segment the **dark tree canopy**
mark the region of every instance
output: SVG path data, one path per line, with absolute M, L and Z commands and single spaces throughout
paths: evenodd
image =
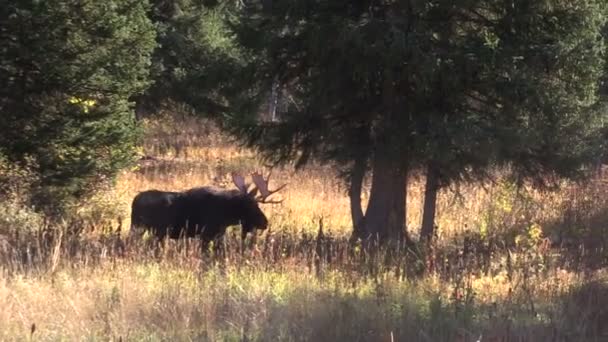
M 152 114 L 169 101 L 180 104 L 185 104 L 198 114 L 214 117 L 221 116 L 227 109 L 226 99 L 235 96 L 235 92 L 242 90 L 240 79 L 243 73 L 251 74 L 246 69 L 251 65 L 247 63 L 248 56 L 233 39 L 226 22 L 238 2 L 221 2 L 193 0 L 152 0 L 151 17 L 156 24 L 158 48 L 154 51 L 151 72 L 155 82 L 144 94 L 137 99 L 140 111 Z
M 55 206 L 64 199 L 83 194 L 100 180 L 111 178 L 118 171 L 132 160 L 137 141 L 137 134 L 130 97 L 140 93 L 149 85 L 150 56 L 155 44 L 153 26 L 146 14 L 147 6 L 145 1 L 112 0 L 108 1 L 85 0 L 81 1 L 62 0 L 32 1 L 0 1 L 0 85 L 0 154 L 4 154 L 10 161 L 20 163 L 33 159 L 36 173 L 40 176 L 42 191 L 36 197 L 40 203 Z
M 154 111 L 166 100 L 184 104 L 194 112 L 211 116 L 248 145 L 257 147 L 270 162 L 279 163 L 295 161 L 297 167 L 314 160 L 338 166 L 348 183 L 355 236 L 391 240 L 407 238 L 405 223 L 408 177 L 413 170 L 427 173 L 424 235 L 432 233 L 436 191 L 453 182 L 483 180 L 492 167 L 507 167 L 518 180 L 547 184 L 547 179 L 578 176 L 600 151 L 606 94 L 606 1 L 521 0 L 395 1 L 239 1 L 155 0 L 150 3 L 118 0 L 104 2 L 55 0 L 45 1 L 3 2 L 0 12 L 0 35 L 3 45 L 0 60 L 0 78 L 6 86 L 0 90 L 0 154 L 17 164 L 33 161 L 42 184 L 41 199 L 77 197 L 130 162 L 138 139 L 132 108 L 135 101 L 140 110 Z M 363 211 L 360 198 L 362 179 L 371 173 L 371 192 L 368 207 Z M 260 120 L 260 112 L 275 109 L 280 96 L 282 110 L 273 120 Z
M 235 133 L 276 161 L 295 160 L 304 163 L 310 158 L 345 165 L 354 172 L 369 162 L 372 173 L 371 196 L 360 235 L 393 238 L 400 236 L 404 229 L 407 172 L 433 165 L 443 185 L 463 178 L 480 177 L 489 166 L 507 164 L 519 179 L 544 180 L 546 175 L 574 177 L 597 149 L 597 144 L 591 144 L 604 115 L 593 107 L 597 103 L 599 79 L 603 71 L 605 46 L 600 34 L 607 17 L 604 1 L 569 2 L 559 1 L 460 1 L 360 2 L 343 1 L 321 2 L 299 1 L 274 1 L 270 7 L 249 8 L 236 26 L 242 45 L 257 55 L 255 75 L 240 98 L 232 101 L 234 112 L 231 123 Z M 292 100 L 280 123 L 257 123 L 252 120 L 256 113 L 244 110 L 239 104 L 261 100 L 274 79 L 290 94 Z

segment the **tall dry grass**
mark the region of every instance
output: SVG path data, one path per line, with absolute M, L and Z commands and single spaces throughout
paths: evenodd
M 423 253 L 378 251 L 372 255 L 346 242 L 351 228 L 345 187 L 330 167 L 313 166 L 296 173 L 288 168 L 273 170 L 273 182 L 290 184 L 282 193 L 283 204 L 263 206 L 272 226 L 244 251 L 239 250 L 237 228 L 230 230 L 224 256 L 202 254 L 196 241 L 171 241 L 161 250 L 148 241 L 128 243 L 123 239 L 128 229 L 130 201 L 137 192 L 148 189 L 179 190 L 209 184 L 231 188 L 228 175 L 232 171 L 247 172 L 261 167 L 253 151 L 240 148 L 205 121 L 186 118 L 181 120 L 147 122 L 147 138 L 141 155 L 150 156 L 136 168 L 121 174 L 116 185 L 96 194 L 79 208 L 77 220 L 50 227 L 24 213 L 22 219 L 0 222 L 0 339 L 10 341 L 32 340 L 271 341 L 608 341 L 608 276 L 603 269 L 607 262 L 605 225 L 608 220 L 608 206 L 605 185 L 597 178 L 585 184 L 565 184 L 560 192 L 542 192 L 532 189 L 518 189 L 504 180 L 484 185 L 463 185 L 456 191 L 442 191 L 438 204 L 438 238 L 433 250 Z M 412 179 L 409 191 L 408 226 L 415 237 L 421 216 L 423 179 Z M 30 224 L 32 234 L 14 237 L 16 225 Z M 20 206 L 3 202 L 4 213 L 15 212 Z M 318 236 L 320 221 L 323 225 L 323 236 Z M 428 273 L 418 276 L 423 264 Z

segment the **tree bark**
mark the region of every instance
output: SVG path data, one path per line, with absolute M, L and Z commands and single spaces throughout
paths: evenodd
M 406 207 L 408 170 L 407 163 L 408 158 L 405 146 L 405 140 L 399 133 L 399 128 L 404 126 L 404 121 L 407 111 L 403 103 L 399 102 L 400 96 L 396 96 L 396 84 L 393 70 L 388 66 L 384 71 L 382 89 L 382 98 L 384 115 L 381 123 L 373 129 L 375 138 L 372 162 L 372 181 L 369 200 L 363 221 L 362 228 L 363 239 L 368 243 L 389 244 L 395 243 L 399 245 L 403 242 L 410 242 L 406 230 Z
M 365 216 L 364 229 L 365 238 L 382 244 L 389 241 L 400 242 L 407 236 L 405 231 L 406 203 L 407 168 L 383 154 L 382 151 L 377 151 L 374 156 L 373 165 L 372 183 L 369 201 Z
M 363 236 L 363 223 L 364 217 L 361 200 L 362 185 L 366 169 L 366 160 L 365 156 L 359 156 L 355 159 L 351 173 L 349 191 L 350 206 L 351 212 L 351 216 L 353 227 L 353 235 L 355 238 Z
M 439 171 L 436 165 L 432 162 L 428 164 L 427 169 L 425 191 L 423 210 L 422 224 L 420 236 L 420 241 L 430 241 L 434 233 L 434 229 L 436 210 L 436 205 L 437 195 L 439 188 Z

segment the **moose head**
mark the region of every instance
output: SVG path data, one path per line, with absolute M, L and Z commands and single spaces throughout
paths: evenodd
M 282 189 L 288 184 L 284 184 L 273 190 L 269 189 L 271 170 L 265 179 L 260 172 L 253 172 L 251 176 L 254 186 L 250 191 L 249 188 L 252 185 L 245 182 L 245 178 L 241 175 L 236 173 L 232 173 L 232 180 L 234 184 L 240 192 L 241 202 L 241 211 L 242 215 L 241 222 L 243 229 L 243 237 L 249 232 L 252 232 L 256 229 L 264 230 L 268 227 L 268 220 L 257 204 L 264 204 L 281 203 L 283 200 L 270 200 L 269 197 Z

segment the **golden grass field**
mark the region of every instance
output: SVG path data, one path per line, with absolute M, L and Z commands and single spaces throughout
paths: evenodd
M 228 175 L 232 170 L 246 173 L 261 167 L 254 151 L 242 149 L 204 122 L 186 118 L 177 121 L 147 121 L 145 145 L 141 153 L 158 159 L 142 161 L 138 167 L 121 173 L 114 187 L 101 191 L 78 209 L 80 235 L 68 234 L 75 223 L 66 223 L 59 238 L 47 239 L 41 234 L 21 235 L 0 244 L 0 341 L 436 341 L 608 341 L 608 274 L 604 268 L 608 260 L 607 241 L 608 205 L 607 186 L 598 178 L 583 184 L 567 184 L 558 192 L 518 189 L 499 177 L 495 183 L 467 185 L 441 192 L 438 204 L 438 238 L 434 249 L 418 260 L 405 250 L 399 255 L 366 254 L 356 247 L 349 250 L 347 240 L 350 233 L 349 205 L 344 186 L 330 167 L 312 166 L 297 172 L 287 167 L 273 171 L 271 185 L 289 183 L 280 195 L 284 203 L 262 206 L 270 221 L 270 229 L 259 236 L 252 247 L 241 255 L 237 247 L 236 228 L 229 231 L 225 258 L 202 256 L 195 242 L 170 242 L 162 252 L 145 243 L 124 244 L 128 229 L 130 200 L 140 191 L 149 189 L 180 190 L 208 184 L 231 187 Z M 409 188 L 408 226 L 415 239 L 420 221 L 424 180 L 413 177 Z M 431 267 L 424 276 L 415 276 L 422 263 Z M 322 217 L 324 238 L 317 237 Z

